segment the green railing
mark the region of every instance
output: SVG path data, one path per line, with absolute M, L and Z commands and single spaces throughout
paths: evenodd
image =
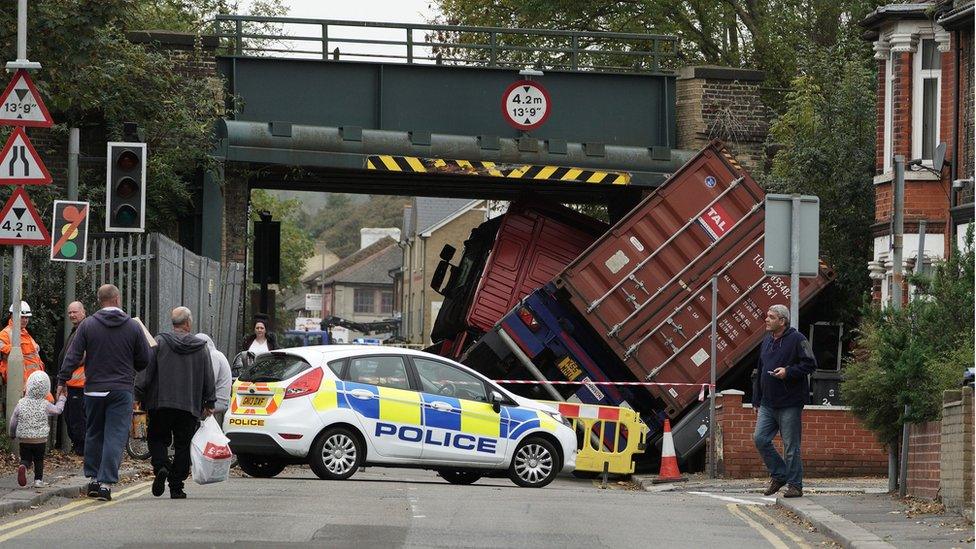
M 224 55 L 432 64 L 578 71 L 671 74 L 677 63 L 677 38 L 670 36 L 653 34 L 598 32 L 396 23 L 227 15 L 217 15 L 212 32 L 220 39 L 221 51 Z

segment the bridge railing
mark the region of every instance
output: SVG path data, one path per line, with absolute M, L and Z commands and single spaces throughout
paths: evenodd
M 221 41 L 221 52 L 228 55 L 410 63 L 582 71 L 670 74 L 676 66 L 678 45 L 676 37 L 655 34 L 526 29 L 427 24 L 414 24 L 229 15 L 219 15 L 215 17 L 213 32 Z

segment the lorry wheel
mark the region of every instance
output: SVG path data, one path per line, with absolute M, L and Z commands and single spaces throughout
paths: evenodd
M 461 485 L 471 485 L 483 476 L 477 472 L 449 469 L 440 469 L 437 472 L 442 478 L 452 484 Z
M 282 472 L 286 465 L 282 460 L 269 456 L 263 456 L 247 454 L 241 454 L 237 456 L 238 464 L 243 472 L 250 476 L 257 478 L 270 478 L 275 476 Z
M 364 454 L 359 438 L 346 428 L 340 427 L 334 427 L 322 433 L 313 444 L 309 454 L 309 464 L 314 473 L 320 478 L 326 480 L 346 480 L 354 474 L 362 462 Z
M 521 442 L 514 453 L 509 471 L 509 478 L 516 484 L 523 487 L 539 488 L 547 485 L 552 482 L 558 473 L 559 465 L 558 455 L 552 444 L 543 438 L 535 437 L 529 437 Z

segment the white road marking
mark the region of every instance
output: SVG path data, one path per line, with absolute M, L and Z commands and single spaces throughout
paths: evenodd
M 770 505 L 762 501 L 751 500 L 720 495 L 707 492 L 690 491 L 688 493 L 712 498 L 737 504 L 752 505 Z M 760 498 L 763 500 L 775 502 L 775 498 Z

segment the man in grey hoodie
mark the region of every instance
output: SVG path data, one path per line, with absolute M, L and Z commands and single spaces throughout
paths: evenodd
M 86 419 L 86 435 L 83 473 L 89 478 L 87 496 L 107 500 L 111 500 L 111 486 L 118 482 L 119 467 L 131 424 L 133 405 L 133 389 L 136 372 L 145 369 L 150 359 L 151 351 L 141 326 L 120 308 L 120 292 L 114 285 L 106 284 L 97 289 L 97 299 L 101 309 L 79 325 L 69 346 L 58 373 L 58 396 L 67 395 L 66 383 L 83 360 L 85 364 L 84 404 Z
M 215 384 L 210 355 L 205 341 L 192 335 L 192 315 L 187 307 L 177 307 L 171 312 L 172 332 L 159 334 L 156 339 L 158 344 L 154 358 L 136 382 L 136 397 L 148 412 L 148 431 L 147 436 L 155 478 L 152 487 L 153 496 L 162 496 L 168 479 L 171 499 L 185 499 L 184 482 L 190 473 L 190 443 L 200 421 L 212 414 L 215 404 Z M 174 448 L 173 461 L 169 461 L 168 450 L 171 440 Z

